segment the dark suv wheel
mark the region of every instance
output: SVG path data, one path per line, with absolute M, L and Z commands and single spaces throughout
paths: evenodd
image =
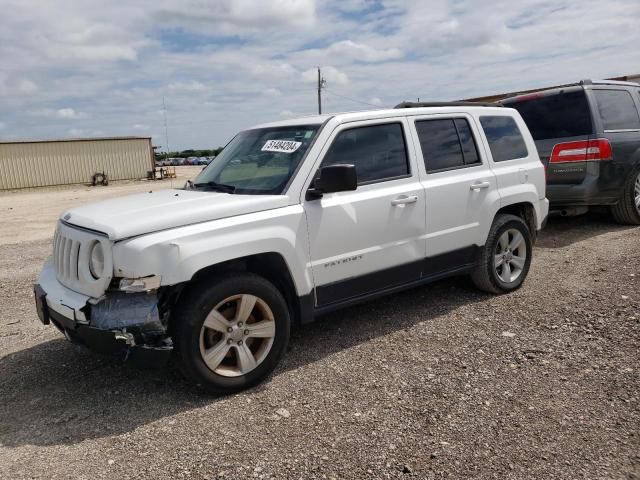
M 279 290 L 264 278 L 248 273 L 228 274 L 209 283 L 201 283 L 189 291 L 176 307 L 174 317 L 176 348 L 181 369 L 186 377 L 205 390 L 218 394 L 227 394 L 254 386 L 271 373 L 278 363 L 288 343 L 290 331 L 290 317 L 287 304 Z
M 497 294 L 513 291 L 521 286 L 528 273 L 532 256 L 532 239 L 530 231 L 523 219 L 517 216 L 508 214 L 499 214 L 494 220 L 485 245 L 482 250 L 479 261 L 474 267 L 471 273 L 471 278 L 476 287 L 484 291 Z
M 621 195 L 620 200 L 617 204 L 611 207 L 611 211 L 614 218 L 618 223 L 629 225 L 640 225 L 640 168 L 637 168 L 629 177 L 626 182 Z

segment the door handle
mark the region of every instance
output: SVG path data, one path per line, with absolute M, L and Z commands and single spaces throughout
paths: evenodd
M 474 183 L 470 185 L 470 189 L 474 191 L 478 191 L 481 189 L 486 189 L 490 187 L 491 183 L 487 181 L 483 182 Z
M 418 196 L 412 196 L 402 195 L 396 198 L 390 203 L 394 206 L 399 206 L 409 204 L 416 203 L 418 199 Z

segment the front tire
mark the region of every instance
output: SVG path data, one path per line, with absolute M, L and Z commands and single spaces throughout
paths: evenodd
M 625 183 L 619 202 L 611 207 L 611 211 L 614 218 L 618 223 L 625 225 L 640 225 L 640 168 L 636 168 Z
M 262 277 L 248 273 L 229 274 L 210 282 L 201 282 L 190 289 L 176 307 L 173 320 L 175 327 L 175 345 L 181 369 L 184 375 L 202 389 L 215 394 L 228 394 L 254 386 L 267 377 L 277 365 L 288 343 L 290 332 L 290 317 L 286 301 L 276 287 Z
M 473 268 L 470 276 L 476 287 L 486 292 L 495 294 L 506 293 L 517 289 L 521 286 L 529 271 L 532 255 L 532 235 L 526 223 L 518 216 L 507 214 L 500 214 L 494 220 L 485 245 L 482 249 L 479 261 Z

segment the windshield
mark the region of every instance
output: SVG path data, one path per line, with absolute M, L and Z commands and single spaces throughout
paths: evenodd
M 304 125 L 255 129 L 244 131 L 238 134 L 208 166 L 193 181 L 193 188 L 224 191 L 228 193 L 251 194 L 282 194 L 286 186 L 305 154 L 321 125 Z

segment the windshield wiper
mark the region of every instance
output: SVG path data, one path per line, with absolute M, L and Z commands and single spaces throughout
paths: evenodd
M 209 182 L 197 183 L 192 184 L 194 188 L 206 187 L 210 189 L 222 192 L 231 194 L 235 192 L 236 188 L 235 186 L 226 184 L 219 183 L 212 181 L 207 181 Z

